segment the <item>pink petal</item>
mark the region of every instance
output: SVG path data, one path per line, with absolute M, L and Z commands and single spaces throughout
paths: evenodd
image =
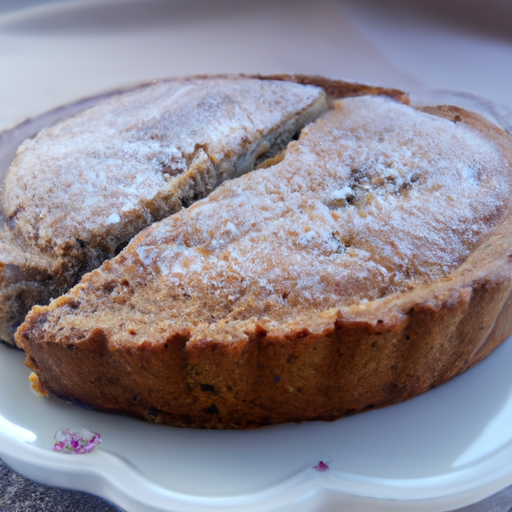
M 314 469 L 321 472 L 325 471 L 329 469 L 329 466 L 322 461 L 320 461 L 315 467 L 314 465 Z
M 87 429 L 82 429 L 75 431 L 68 429 L 61 429 L 54 435 L 55 443 L 52 450 L 70 454 L 83 454 L 90 453 L 95 447 L 101 443 L 101 436 L 97 433 L 91 431 Z

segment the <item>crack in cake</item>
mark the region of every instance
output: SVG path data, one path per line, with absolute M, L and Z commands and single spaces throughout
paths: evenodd
M 365 95 L 335 100 L 330 93 L 329 110 L 303 129 L 298 139 L 250 173 L 222 184 L 205 198 L 140 232 L 119 255 L 88 274 L 68 293 L 44 307 L 35 307 L 17 332 L 16 341 L 27 353 L 27 365 L 36 373 L 40 389 L 81 404 L 170 425 L 215 428 L 244 428 L 292 421 L 329 420 L 405 400 L 445 382 L 482 359 L 512 331 L 511 298 L 511 185 L 512 140 L 506 133 L 474 113 L 450 106 L 415 108 L 386 96 Z
M 246 77 L 206 77 L 158 82 L 101 102 L 89 109 L 40 132 L 34 139 L 29 139 L 22 144 L 6 176 L 3 188 L 3 210 L 7 220 L 0 231 L 0 339 L 13 343 L 13 332 L 33 304 L 43 304 L 67 291 L 80 277 L 120 251 L 132 237 L 144 228 L 205 196 L 225 180 L 249 172 L 258 161 L 279 152 L 303 126 L 327 109 L 326 95 L 320 87 L 276 80 L 263 80 Z

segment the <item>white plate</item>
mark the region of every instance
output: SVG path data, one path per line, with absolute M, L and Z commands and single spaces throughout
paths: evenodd
M 251 431 L 204 431 L 154 426 L 130 419 L 77 408 L 59 400 L 39 398 L 29 391 L 23 354 L 0 344 L 0 457 L 15 470 L 41 483 L 86 491 L 106 498 L 129 512 L 289 511 L 302 512 L 342 510 L 359 511 L 438 511 L 454 509 L 479 500 L 512 483 L 512 373 L 509 369 L 512 352 L 512 340 L 507 341 L 482 363 L 446 385 L 402 404 L 330 423 L 310 423 L 272 427 Z M 385 61 L 379 51 L 367 43 L 329 1 L 284 0 L 277 3 L 271 19 L 267 13 L 271 0 L 249 3 L 250 25 L 241 15 L 241 2 L 218 0 L 217 21 L 212 24 L 212 12 L 202 13 L 192 22 L 190 3 L 175 0 L 181 25 L 166 25 L 159 13 L 174 0 L 145 0 L 144 9 L 135 1 L 111 0 L 104 2 L 80 1 L 0 16 L 0 69 L 10 69 L 0 82 L 0 125 L 1 129 L 62 103 L 117 86 L 156 77 L 211 72 L 260 72 L 293 71 L 340 76 L 386 85 L 411 86 L 418 83 Z M 102 434 L 103 444 L 90 455 L 72 456 L 52 452 L 54 432 L 63 427 L 88 428 Z M 31 134 L 31 123 L 0 137 L 0 168 L 8 165 L 18 141 Z M 507 113 L 466 96 L 469 106 L 506 125 Z M 331 53 L 349 40 L 352 53 Z M 321 474 L 312 468 L 322 459 L 330 468 Z M 276 51 L 276 31 L 288 42 Z M 58 111 L 40 120 L 42 126 L 62 114 Z M 452 98 L 452 94 L 435 92 L 434 99 Z M 210 1 L 197 0 L 193 3 L 206 8 Z M 270 35 L 262 39 L 260 27 L 265 26 Z
M 29 391 L 23 353 L 2 345 L 0 349 L 0 456 L 15 470 L 39 482 L 86 491 L 106 498 L 129 512 L 174 511 L 178 512 L 237 511 L 267 512 L 272 510 L 295 511 L 331 510 L 350 505 L 350 511 L 408 510 L 432 512 L 453 509 L 479 500 L 512 483 L 512 376 L 508 363 L 512 358 L 512 337 L 487 359 L 450 383 L 406 403 L 329 423 L 318 422 L 270 427 L 252 431 L 206 431 L 155 426 L 127 418 L 82 409 L 54 398 L 44 399 Z M 35 131 L 93 103 L 92 98 L 75 105 L 70 109 L 57 109 L 0 135 L 0 176 L 19 143 Z M 64 427 L 89 429 L 101 434 L 104 443 L 91 454 L 82 456 L 63 455 L 52 451 L 54 433 Z M 473 108 L 510 130 L 510 113 L 478 98 L 446 92 L 424 92 L 416 95 L 415 100 L 430 103 L 449 102 Z M 326 472 L 318 472 L 313 468 L 321 459 L 330 466 Z
M 352 511 L 440 511 L 454 509 L 479 500 L 512 483 L 512 375 L 509 362 L 512 357 L 511 338 L 481 364 L 440 388 L 402 404 L 329 423 L 318 422 L 277 426 L 250 431 L 207 431 L 156 426 L 127 418 L 82 409 L 54 398 L 43 399 L 29 391 L 23 353 L 0 345 L 0 455 L 13 469 L 30 478 L 49 485 L 86 491 L 104 497 L 128 512 L 174 511 L 178 512 L 243 511 L 263 512 L 274 510 L 299 512 L 342 510 L 345 505 Z M 54 433 L 61 427 L 88 428 L 101 434 L 104 443 L 89 455 L 65 455 L 52 451 Z M 322 459 L 330 468 L 322 474 L 312 468 Z

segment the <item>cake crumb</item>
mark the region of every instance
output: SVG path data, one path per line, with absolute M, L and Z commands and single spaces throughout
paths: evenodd
M 49 395 L 40 382 L 38 375 L 34 372 L 32 372 L 29 376 L 30 387 L 33 392 L 40 397 L 46 398 L 50 396 Z

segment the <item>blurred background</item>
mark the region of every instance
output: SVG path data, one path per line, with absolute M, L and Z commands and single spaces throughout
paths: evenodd
M 254 73 L 291 72 L 319 74 L 377 85 L 394 86 L 408 90 L 443 89 L 469 92 L 512 107 L 512 0 L 291 0 L 10 0 L 1 0 L 0 8 L 0 130 L 53 107 L 120 86 L 161 77 L 203 73 Z

